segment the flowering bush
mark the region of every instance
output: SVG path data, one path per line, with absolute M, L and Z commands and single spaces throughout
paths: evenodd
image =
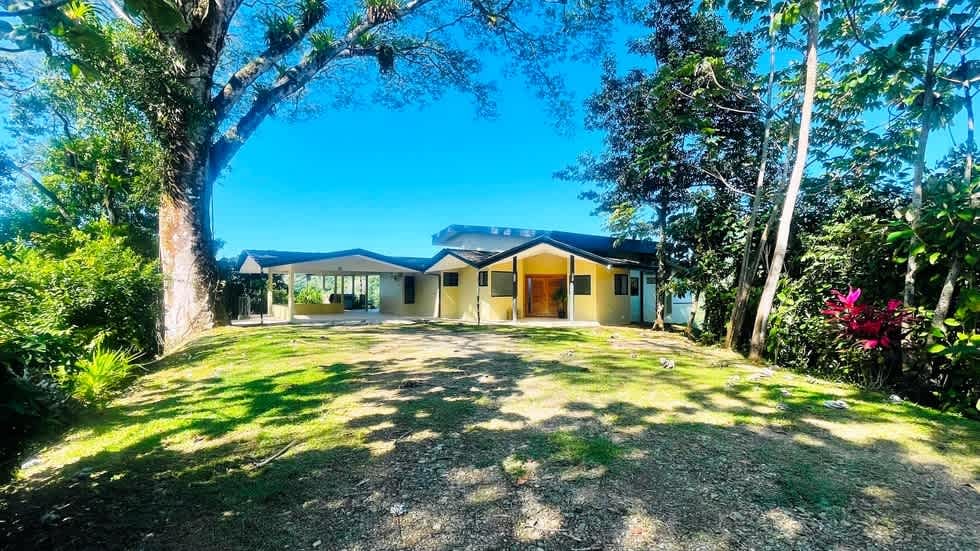
M 889 300 L 884 308 L 866 304 L 858 304 L 861 294 L 861 289 L 850 288 L 846 294 L 836 290 L 831 290 L 832 298 L 826 301 L 822 313 L 838 334 L 838 353 L 847 357 L 845 362 L 859 364 L 861 381 L 867 386 L 877 388 L 885 385 L 892 369 L 900 365 L 900 352 L 905 329 L 914 322 L 914 314 L 903 307 L 902 301 Z
M 861 288 L 849 289 L 847 295 L 835 289 L 831 291 L 833 298 L 827 301 L 822 312 L 832 324 L 836 325 L 841 336 L 859 344 L 865 349 L 890 349 L 900 347 L 903 334 L 903 327 L 912 321 L 913 314 L 904 308 L 901 301 L 893 299 L 888 301 L 884 309 L 865 304 L 856 304 L 861 295 Z

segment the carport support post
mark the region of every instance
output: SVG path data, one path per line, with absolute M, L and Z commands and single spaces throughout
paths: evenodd
M 294 297 L 295 275 L 294 269 L 291 265 L 288 270 L 288 286 L 287 319 L 288 322 L 292 322 L 294 313 Z
M 574 308 L 575 296 L 574 292 L 575 266 L 575 259 L 574 255 L 569 255 L 569 278 L 566 302 L 567 318 L 570 321 L 574 320 Z
M 273 298 L 273 275 L 271 269 L 267 273 L 267 291 L 266 295 L 267 302 L 266 306 L 265 313 L 271 316 L 272 312 Z
M 516 322 L 518 318 L 517 311 L 518 283 L 518 260 L 516 255 L 512 259 L 512 321 Z

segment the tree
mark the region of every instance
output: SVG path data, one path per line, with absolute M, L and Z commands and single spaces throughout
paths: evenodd
M 368 0 L 333 7 L 340 15 L 330 16 L 323 0 L 302 0 L 297 4 L 243 9 L 242 0 L 174 0 L 170 2 L 126 2 L 119 12 L 127 15 L 106 26 L 85 19 L 86 40 L 64 39 L 64 51 L 50 45 L 44 31 L 67 17 L 73 6 L 55 2 L 17 13 L 26 27 L 38 30 L 38 40 L 18 47 L 39 47 L 64 60 L 77 77 L 97 79 L 124 94 L 143 114 L 163 152 L 162 185 L 159 207 L 159 248 L 164 281 L 164 336 L 169 348 L 223 320 L 208 209 L 214 184 L 242 146 L 267 118 L 328 73 L 342 80 L 368 60 L 376 62 L 382 75 L 381 100 L 402 104 L 454 88 L 473 94 L 480 106 L 490 106 L 489 85 L 478 80 L 480 65 L 466 51 L 509 53 L 514 65 L 559 113 L 568 103 L 560 81 L 551 69 L 551 62 L 574 55 L 582 44 L 590 50 L 603 46 L 618 2 L 607 0 L 572 5 L 509 0 L 475 0 L 459 3 L 446 0 Z M 232 25 L 236 18 L 262 21 L 265 27 L 262 39 L 244 32 L 256 25 Z M 236 68 L 230 66 L 238 57 L 248 60 Z
M 775 13 L 769 1 L 769 69 L 767 81 L 763 136 L 759 156 L 759 165 L 754 194 L 752 199 L 749 218 L 745 233 L 741 261 L 738 273 L 735 300 L 729 321 L 725 344 L 727 348 L 734 349 L 740 339 L 745 313 L 747 309 L 752 280 L 758 268 L 758 262 L 751 262 L 757 217 L 760 213 L 767 174 L 773 121 L 773 108 L 772 101 L 775 85 L 776 61 L 776 44 L 773 26 Z M 759 246 L 764 248 L 764 240 Z
M 805 78 L 795 161 L 784 199 L 772 257 L 755 318 L 750 345 L 750 359 L 760 360 L 764 349 L 769 317 L 781 274 L 788 244 L 795 206 L 806 167 L 811 122 L 817 83 L 817 71 L 818 67 L 817 46 L 819 40 L 820 0 L 814 0 L 798 6 L 804 16 L 808 27 L 805 68 Z
M 958 86 L 967 85 L 978 78 L 977 66 L 966 68 L 950 59 L 954 53 L 961 52 L 978 38 L 976 24 L 980 17 L 975 0 L 939 0 L 926 4 L 891 1 L 884 3 L 846 0 L 831 10 L 830 30 L 836 34 L 839 54 L 853 57 L 854 70 L 866 77 L 866 85 L 877 89 L 877 96 L 894 103 L 901 102 L 917 119 L 915 151 L 910 160 L 912 169 L 910 218 L 914 227 L 921 215 L 924 182 L 927 172 L 926 160 L 931 133 L 951 120 L 952 112 L 961 107 L 954 98 Z M 916 287 L 920 266 L 917 255 L 908 255 L 904 301 L 908 305 L 915 305 L 919 294 Z M 856 57 L 850 52 L 854 45 L 864 50 Z
M 653 30 L 647 39 L 633 43 L 632 51 L 652 56 L 658 69 L 652 75 L 637 69 L 619 77 L 614 62 L 607 61 L 600 91 L 587 102 L 587 127 L 606 132 L 606 149 L 598 156 L 582 156 L 577 165 L 559 173 L 560 178 L 598 184 L 598 190 L 582 194 L 597 203 L 597 211 L 606 215 L 609 228 L 619 236 L 655 237 L 657 241 L 657 312 L 654 328 L 664 329 L 664 305 L 674 287 L 683 282 L 672 277 L 694 243 L 678 244 L 670 233 L 671 219 L 688 208 L 692 191 L 704 189 L 718 190 L 718 199 L 729 202 L 732 194 L 744 194 L 753 171 L 752 151 L 757 147 L 760 131 L 750 84 L 755 51 L 747 34 L 729 36 L 718 16 L 710 12 L 695 10 L 690 0 L 651 2 L 645 24 Z

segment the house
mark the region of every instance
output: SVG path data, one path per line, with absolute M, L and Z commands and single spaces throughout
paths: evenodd
M 356 302 L 366 309 L 372 306 L 366 299 L 357 300 L 357 288 L 363 293 L 368 287 L 368 277 L 378 278 L 378 304 L 373 305 L 380 313 L 398 316 L 450 319 L 478 322 L 515 321 L 531 318 L 562 319 L 603 324 L 651 323 L 656 317 L 656 246 L 654 242 L 566 232 L 468 225 L 450 225 L 432 236 L 433 245 L 444 247 L 432 258 L 386 256 L 362 249 L 317 253 L 247 250 L 240 271 L 250 273 L 281 274 L 287 280 L 288 296 L 286 304 L 272 306 L 270 313 L 277 318 L 293 321 L 297 316 L 340 315 Z M 318 278 L 323 289 L 332 288 L 324 304 L 295 304 L 296 276 Z M 691 296 L 673 297 L 665 309 L 665 318 L 672 323 L 686 323 L 691 309 Z M 271 284 L 268 300 L 272 303 Z

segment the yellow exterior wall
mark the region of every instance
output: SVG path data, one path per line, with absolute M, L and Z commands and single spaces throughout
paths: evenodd
M 575 275 L 589 275 L 591 280 L 591 291 L 590 295 L 574 295 L 574 309 L 573 316 L 576 321 L 597 321 L 596 313 L 597 279 L 596 275 L 597 267 L 595 263 L 585 261 L 581 259 L 576 259 Z M 604 267 L 598 267 L 598 269 L 604 270 Z
M 527 275 L 552 275 L 567 274 L 568 270 L 568 256 L 559 256 L 548 254 L 540 254 L 523 260 L 525 271 Z
M 613 275 L 617 273 L 628 274 L 628 270 L 615 268 L 609 269 L 603 266 L 596 266 L 596 276 L 593 283 L 593 292 L 595 293 L 597 322 L 604 324 L 628 324 L 630 320 L 630 308 L 629 295 L 615 295 L 614 280 Z
M 294 315 L 315 315 L 338 314 L 343 313 L 344 309 L 342 304 L 338 302 L 333 304 L 294 304 Z
M 576 258 L 576 274 L 591 276 L 591 295 L 575 295 L 574 320 L 579 321 L 595 321 L 605 324 L 629 324 L 630 318 L 629 295 L 615 295 L 613 273 L 628 274 L 628 270 L 615 268 L 611 269 L 581 258 Z M 459 287 L 442 287 L 442 318 L 476 321 L 477 317 L 476 309 L 478 301 L 481 321 L 503 321 L 511 319 L 512 297 L 492 297 L 490 283 L 492 276 L 488 274 L 488 287 L 478 287 L 478 270 L 471 267 L 454 270 L 459 273 Z M 523 320 L 525 313 L 527 275 L 551 275 L 568 273 L 568 258 L 549 254 L 544 254 L 518 260 L 518 318 Z M 500 271 L 510 273 L 512 269 L 512 262 L 508 260 L 483 268 L 488 272 Z
M 443 285 L 441 291 L 441 314 L 443 318 L 449 319 L 476 320 L 476 302 L 477 270 L 468 266 L 463 268 L 438 273 L 441 279 L 444 273 L 455 272 L 459 274 L 459 284 L 455 287 L 447 287 Z
M 404 304 L 404 275 L 383 273 L 381 277 L 380 288 L 380 312 L 386 314 L 412 316 L 433 317 L 437 316 L 436 307 L 436 298 L 438 290 L 438 282 L 435 276 L 424 274 L 413 274 L 416 282 L 415 287 L 416 293 L 415 304 Z
M 498 297 L 492 297 L 490 282 L 492 278 L 489 272 L 495 271 L 512 273 L 512 261 L 507 261 L 495 264 L 485 269 L 488 273 L 488 286 L 480 288 L 480 293 L 481 313 L 482 319 L 493 321 L 508 320 L 512 319 L 510 314 L 512 306 L 512 296 Z M 519 259 L 518 264 L 518 314 L 521 318 L 523 314 L 522 303 L 523 305 L 523 296 L 520 283 L 522 279 L 522 264 Z

